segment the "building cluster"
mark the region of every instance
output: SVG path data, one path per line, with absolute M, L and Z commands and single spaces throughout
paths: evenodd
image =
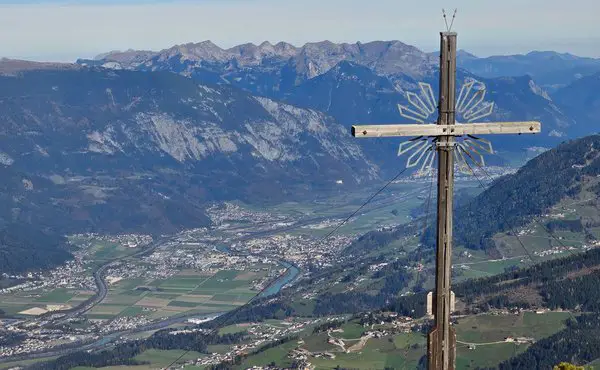
M 381 311 L 383 312 L 364 313 L 361 319 L 361 322 L 364 327 L 373 329 L 377 325 L 384 327 L 383 331 L 387 330 L 391 332 L 389 334 L 401 332 L 410 332 L 416 320 L 407 316 L 402 316 L 395 312 Z M 377 334 L 377 338 L 381 336 L 381 334 Z M 379 329 L 377 331 L 382 332 Z
M 277 234 L 259 238 L 246 240 L 232 244 L 231 249 L 237 252 L 242 252 L 257 255 L 271 256 L 288 261 L 302 267 L 309 265 L 319 268 L 332 266 L 337 260 L 341 250 L 351 244 L 354 238 L 349 236 L 341 235 L 332 236 L 323 242 L 319 242 L 312 237 L 305 235 L 281 234 Z
M 505 342 L 511 343 L 522 344 L 531 344 L 535 343 L 535 339 L 530 337 L 510 337 L 510 336 L 505 338 Z
M 214 225 L 226 225 L 230 222 L 234 222 L 238 223 L 242 222 L 246 222 L 254 224 L 259 223 L 280 222 L 286 220 L 289 216 L 268 212 L 254 211 L 243 208 L 236 204 L 228 202 L 224 202 L 224 203 L 212 206 L 206 209 L 206 212 Z
M 329 219 L 316 223 L 302 226 L 303 229 L 309 229 L 318 230 L 335 227 L 340 224 L 344 220 L 342 219 Z
M 297 334 L 304 330 L 309 326 L 335 320 L 343 319 L 345 317 L 342 316 L 338 317 L 334 317 L 305 320 L 296 319 L 292 321 L 284 321 L 278 324 L 260 323 L 252 323 L 246 324 L 244 328 L 249 333 L 249 338 L 246 343 L 234 345 L 226 353 L 213 353 L 209 355 L 189 362 L 197 366 L 207 366 L 214 365 L 234 360 L 237 356 L 247 354 L 271 342 Z
M 486 179 L 490 178 L 495 179 L 502 176 L 514 173 L 518 170 L 518 168 L 497 166 L 485 166 L 485 170 L 475 166 L 466 173 L 456 171 L 455 176 L 455 182 L 464 181 L 477 181 L 476 178 L 482 179 Z M 430 174 L 420 171 L 416 171 L 409 176 L 395 180 L 394 183 L 428 183 L 430 180 Z
M 79 341 L 93 338 L 93 335 L 82 335 L 70 333 L 66 333 L 61 330 L 55 329 L 45 329 L 37 325 L 9 325 L 3 328 L 8 333 L 17 334 L 26 337 L 14 345 L 4 346 L 0 346 L 0 358 L 15 356 L 23 354 L 38 352 L 42 352 L 49 349 Z
M 118 317 L 114 319 L 109 321 L 98 329 L 99 333 L 104 334 L 121 331 L 132 329 L 151 323 L 152 321 L 151 319 L 145 316 L 141 315 L 134 316 L 128 316 Z
M 546 250 L 540 251 L 534 251 L 534 255 L 541 257 L 543 257 L 551 255 L 560 254 L 570 251 L 577 250 L 577 248 L 570 246 L 556 246 Z
M 312 236 L 274 231 L 280 228 L 286 228 L 298 221 L 288 215 L 248 210 L 231 203 L 226 203 L 222 206 L 209 208 L 211 220 L 221 228 L 201 228 L 186 230 L 174 236 L 166 236 L 159 246 L 149 235 L 132 234 L 116 235 L 85 234 L 69 235 L 70 242 L 78 247 L 74 253 L 75 258 L 61 266 L 45 273 L 31 273 L 26 276 L 12 277 L 22 279 L 21 284 L 0 291 L 6 294 L 19 293 L 19 297 L 24 297 L 22 292 L 31 290 L 31 298 L 37 299 L 58 287 L 85 292 L 99 291 L 93 273 L 97 267 L 97 244 L 114 244 L 131 248 L 153 247 L 142 254 L 132 251 L 136 258 L 122 258 L 122 254 L 116 256 L 114 261 L 101 271 L 100 279 L 107 283 L 110 295 L 111 286 L 122 280 L 141 278 L 148 281 L 168 279 L 185 269 L 194 270 L 208 275 L 224 270 L 235 270 L 249 272 L 262 272 L 249 284 L 258 292 L 267 287 L 273 279 L 287 271 L 280 261 L 288 261 L 300 267 L 308 266 L 312 268 L 327 267 L 336 263 L 341 251 L 354 240 L 354 236 L 338 235 L 332 236 L 322 243 Z M 150 323 L 150 317 L 157 318 L 157 313 L 153 315 L 142 314 L 131 317 L 117 317 L 111 320 L 88 320 L 82 315 L 40 313 L 33 314 L 20 324 L 9 324 L 16 330 L 26 333 L 26 339 L 15 345 L 3 348 L 0 357 L 46 349 L 69 342 L 94 339 L 94 335 L 120 332 L 143 327 Z M 251 341 L 232 349 L 228 356 L 234 356 L 304 329 L 311 322 L 293 322 L 276 326 L 258 324 L 249 326 Z M 327 220 L 308 226 L 315 229 L 327 228 L 337 224 L 337 220 Z M 66 324 L 56 333 L 39 332 L 45 327 L 55 327 L 58 322 Z M 216 354 L 206 360 L 212 363 L 222 362 L 228 355 Z M 23 322 L 33 324 L 35 328 L 22 326 Z M 79 320 L 83 322 L 71 324 L 70 320 Z M 92 306 L 98 303 L 91 301 Z
M 25 281 L 17 285 L 2 289 L 0 289 L 0 294 L 14 293 L 21 291 L 35 291 L 46 288 L 50 289 L 61 288 L 87 290 L 94 290 L 95 286 L 93 278 L 89 272 L 87 267 L 78 257 L 73 260 L 67 261 L 65 264 L 46 272 L 31 272 L 20 278 Z
M 150 244 L 153 240 L 152 236 L 143 234 L 128 234 L 108 235 L 93 233 L 87 233 L 83 234 L 74 234 L 69 236 L 69 241 L 80 247 L 91 247 L 94 243 L 103 242 L 115 244 L 133 248 L 141 247 Z

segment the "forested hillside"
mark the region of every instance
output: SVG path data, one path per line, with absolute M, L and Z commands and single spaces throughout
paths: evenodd
M 479 312 L 491 309 L 510 309 L 515 307 L 536 308 L 548 308 L 554 310 L 567 310 L 574 313 L 566 328 L 556 334 L 535 343 L 523 353 L 499 365 L 499 370 L 509 370 L 548 369 L 562 361 L 585 364 L 600 357 L 600 290 L 596 287 L 600 286 L 600 249 L 595 249 L 587 252 L 541 263 L 525 269 L 518 270 L 487 278 L 468 281 L 454 287 L 457 297 L 465 302 L 470 312 Z
M 29 270 L 53 267 L 62 263 L 66 260 L 72 257 L 66 248 L 66 239 L 61 236 L 47 232 L 41 231 L 25 224 L 7 224 L 0 231 L 0 273 L 9 275 L 18 274 Z
M 594 249 L 584 253 L 575 254 L 562 258 L 543 262 L 524 269 L 520 269 L 485 278 L 471 280 L 455 285 L 453 289 L 458 297 L 467 303 L 471 310 L 484 310 L 490 308 L 489 301 L 498 302 L 492 298 L 500 296 L 507 297 L 502 303 L 496 304 L 496 308 L 510 307 L 524 302 L 519 295 L 520 288 L 528 288 L 529 295 L 528 299 L 534 298 L 537 293 L 542 300 L 540 306 L 556 309 L 581 310 L 587 312 L 600 312 L 600 290 L 593 288 L 600 284 L 600 275 L 598 271 L 600 264 L 600 249 Z
M 516 173 L 498 179 L 485 191 L 474 200 L 456 210 L 454 219 L 455 243 L 474 249 L 483 249 L 491 247 L 491 237 L 498 232 L 510 231 L 529 222 L 533 216 L 538 216 L 565 197 L 575 195 L 581 190 L 584 177 L 594 177 L 600 174 L 600 135 L 594 135 L 566 142 L 554 149 L 546 152 L 531 160 Z M 484 175 L 478 175 L 485 183 L 489 179 Z

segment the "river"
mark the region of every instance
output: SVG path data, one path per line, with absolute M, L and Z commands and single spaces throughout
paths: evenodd
M 277 294 L 285 285 L 294 281 L 299 275 L 301 271 L 298 267 L 287 261 L 282 260 L 277 258 L 278 263 L 287 269 L 285 272 L 276 279 L 269 283 L 269 285 L 260 292 L 254 299 L 259 298 L 263 298 L 271 296 Z M 221 244 L 216 246 L 216 249 L 222 252 L 232 255 L 234 254 L 232 250 L 226 245 Z
M 276 294 L 287 284 L 293 282 L 297 278 L 300 273 L 300 269 L 294 265 L 293 265 L 288 262 L 279 260 L 279 263 L 288 269 L 278 278 L 272 282 L 262 291 L 255 298 L 262 298 L 271 296 Z

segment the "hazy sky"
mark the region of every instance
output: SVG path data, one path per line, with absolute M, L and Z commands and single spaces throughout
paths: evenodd
M 0 56 L 38 60 L 73 61 L 78 57 L 91 57 L 110 50 L 141 49 L 159 50 L 177 44 L 210 40 L 223 48 L 246 42 L 285 41 L 298 45 L 311 41 L 348 42 L 397 39 L 428 51 L 437 50 L 439 33 L 444 27 L 440 8 L 445 7 L 450 15 L 455 7 L 459 9 L 453 29 L 459 33 L 459 47 L 478 55 L 525 53 L 532 50 L 553 50 L 585 56 L 600 57 L 600 28 L 599 24 L 600 0 L 456 0 L 452 1 L 422 0 L 184 0 L 177 1 L 153 0 L 67 0 L 13 1 L 0 0 Z

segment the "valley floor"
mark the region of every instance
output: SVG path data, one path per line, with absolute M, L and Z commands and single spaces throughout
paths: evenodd
M 44 360 L 80 348 L 96 349 L 109 347 L 113 341 L 147 337 L 160 328 L 180 329 L 245 305 L 253 299 L 274 294 L 301 275 L 335 266 L 345 259 L 341 252 L 366 231 L 410 223 L 430 195 L 428 181 L 398 182 L 346 223 L 325 243 L 320 239 L 336 227 L 364 199 L 364 193 L 343 193 L 325 202 L 310 204 L 289 203 L 270 208 L 228 203 L 208 209 L 214 228 L 188 230 L 160 240 L 152 240 L 143 235 L 73 235 L 70 240 L 75 250 L 75 260 L 49 273 L 18 277 L 26 282 L 0 292 L 0 307 L 8 317 L 3 327 L 25 337 L 0 347 L 0 368 Z M 264 366 L 274 362 L 279 366 L 291 365 L 292 361 L 306 361 L 318 368 L 350 367 L 355 368 L 415 368 L 426 352 L 425 336 L 411 331 L 422 321 L 396 318 L 392 321 L 363 323 L 361 318 L 350 319 L 338 330 L 314 333 L 314 328 L 326 322 L 340 320 L 340 316 L 304 317 L 300 315 L 292 320 L 277 320 L 260 323 L 247 322 L 223 327 L 219 333 L 248 332 L 250 336 L 245 343 L 230 346 L 214 345 L 209 353 L 149 350 L 134 358 L 147 364 L 130 368 L 161 368 L 173 362 L 194 369 L 232 359 L 238 353 L 250 354 L 237 367 Z M 536 313 L 523 311 L 517 314 L 504 313 L 457 317 L 458 362 L 462 368 L 493 366 L 527 349 L 531 344 L 562 329 L 569 314 L 557 312 Z M 515 267 L 524 267 L 530 263 L 509 234 L 498 234 L 500 258 L 457 246 L 455 252 L 455 281 L 491 276 Z M 381 281 L 374 277 L 384 264 L 371 265 L 370 273 L 349 278 L 343 273 L 332 272 L 325 284 L 317 285 L 302 293 L 302 299 L 292 302 L 294 307 L 311 316 L 316 295 L 368 291 L 380 287 Z M 542 260 L 564 256 L 566 252 L 534 226 L 526 226 L 518 231 L 533 253 Z M 416 234 L 369 253 L 364 261 L 408 255 L 421 248 Z M 558 231 L 557 235 L 577 251 L 593 248 L 580 234 Z M 568 211 L 581 212 L 587 202 L 575 199 L 556 207 L 554 212 L 568 218 Z M 458 186 L 476 195 L 478 183 L 465 181 Z M 275 338 L 284 342 L 271 348 L 254 353 Z M 104 295 L 84 309 L 77 310 L 102 292 L 102 283 L 106 288 Z M 424 275 L 423 287 L 431 290 L 432 278 Z M 410 280 L 402 292 L 409 292 L 415 281 Z M 101 270 L 101 286 L 93 277 Z M 41 352 L 38 359 L 30 355 L 34 351 Z M 426 272 L 431 267 L 427 261 L 422 268 Z

